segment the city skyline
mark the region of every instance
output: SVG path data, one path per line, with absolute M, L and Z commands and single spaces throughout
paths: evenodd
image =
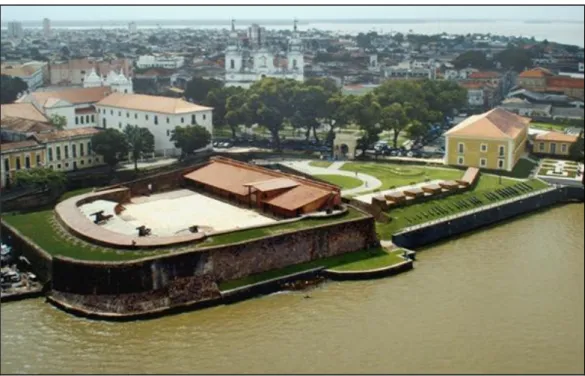
M 141 21 L 164 20 L 222 20 L 232 18 L 262 20 L 281 20 L 290 18 L 327 20 L 346 19 L 385 19 L 426 20 L 430 21 L 478 19 L 511 20 L 521 21 L 528 20 L 583 21 L 583 6 L 251 6 L 247 5 L 227 6 L 114 6 L 105 6 L 2 6 L 2 21 L 41 21 L 44 17 L 56 21 L 90 20 L 95 21 Z M 286 8 L 286 17 L 281 13 Z

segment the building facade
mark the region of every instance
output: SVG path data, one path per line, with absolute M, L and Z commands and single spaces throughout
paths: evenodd
M 138 58 L 136 65 L 139 69 L 153 68 L 178 69 L 184 65 L 184 57 L 180 56 L 162 55 L 143 55 Z
M 1 167 L 0 176 L 1 174 L 1 187 L 4 188 L 14 183 L 16 174 L 19 171 L 44 166 L 45 160 L 45 146 L 33 140 L 26 140 L 17 142 L 3 143 L 0 145 Z
M 570 153 L 571 146 L 578 141 L 578 136 L 555 132 L 549 132 L 536 135 L 533 147 L 533 153 L 540 155 L 555 156 L 567 157 Z
M 274 53 L 262 46 L 255 47 L 249 49 L 242 46 L 239 40 L 238 34 L 235 29 L 235 25 L 232 20 L 232 30 L 230 34 L 229 44 L 225 53 L 225 86 L 235 86 L 248 88 L 255 82 L 260 80 L 265 77 L 269 77 L 287 79 L 293 79 L 299 81 L 304 81 L 304 57 L 301 39 L 297 29 L 297 25 L 295 20 L 292 38 L 290 40 L 284 64 L 274 64 L 277 59 Z
M 51 35 L 51 28 L 50 19 L 46 18 L 44 18 L 43 21 L 43 34 L 45 38 L 49 38 Z
M 17 22 L 13 21 L 14 22 L 8 22 L 7 25 L 7 34 L 8 38 L 20 39 L 22 38 L 24 34 L 21 22 Z
M 75 85 L 82 86 L 86 76 L 94 69 L 100 77 L 105 78 L 112 70 L 117 74 L 121 72 L 130 79 L 133 77 L 133 72 L 132 61 L 129 59 L 106 60 L 72 59 L 65 62 L 59 63 L 54 63 L 49 65 L 50 85 L 69 86 Z
M 176 148 L 171 140 L 175 127 L 179 126 L 196 125 L 203 126 L 209 133 L 213 135 L 212 108 L 197 105 L 178 98 L 173 98 L 133 94 L 113 93 L 96 104 L 99 126 L 103 128 L 112 128 L 122 131 L 129 125 L 147 128 L 154 135 L 156 155 L 174 156 L 180 154 L 180 150 Z
M 43 86 L 44 82 L 44 67 L 48 64 L 46 63 L 35 62 L 33 63 L 18 65 L 2 65 L 1 73 L 13 77 L 17 77 L 23 80 L 27 84 L 29 92 L 35 90 Z
M 445 164 L 458 166 L 475 167 L 483 169 L 512 171 L 517 162 L 526 151 L 529 119 L 517 115 L 499 108 L 497 108 L 480 115 L 471 116 L 445 133 Z

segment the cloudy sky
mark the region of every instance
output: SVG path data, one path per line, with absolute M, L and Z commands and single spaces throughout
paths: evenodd
M 308 6 L 167 6 L 7 6 L 3 5 L 1 11 L 1 21 L 37 21 L 46 17 L 52 20 L 135 20 L 210 19 L 216 20 L 233 18 L 240 19 L 288 19 L 295 17 L 302 19 L 359 18 L 369 18 L 442 19 L 468 19 L 466 18 L 525 20 L 561 20 L 584 21 L 584 6 L 447 6 Z

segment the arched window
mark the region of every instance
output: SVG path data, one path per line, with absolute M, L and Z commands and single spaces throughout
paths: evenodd
M 295 59 L 293 59 L 293 69 L 297 69 L 297 60 Z
M 261 56 L 263 57 L 260 57 L 259 62 L 260 60 L 260 64 L 259 64 L 261 68 L 265 68 L 266 66 L 266 64 L 267 60 L 265 56 Z
M 235 62 L 232 58 L 230 61 L 230 69 L 235 69 Z

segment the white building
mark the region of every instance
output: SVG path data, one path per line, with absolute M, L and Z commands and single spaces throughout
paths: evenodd
M 130 22 L 128 26 L 129 33 L 133 34 L 137 32 L 137 26 L 135 22 Z
M 102 78 L 96 73 L 95 69 L 92 68 L 91 72 L 86 75 L 83 80 L 83 88 L 106 86 L 111 88 L 112 92 L 118 92 L 132 94 L 133 92 L 133 82 L 124 75 L 121 70 L 118 74 L 114 71 L 110 71 L 108 75 Z
M 7 34 L 8 38 L 13 38 L 18 39 L 22 38 L 24 34 L 23 32 L 22 23 L 13 21 L 14 22 L 8 22 L 7 25 Z
M 232 23 L 232 30 L 230 34 L 230 39 L 228 47 L 225 53 L 225 86 L 236 86 L 248 88 L 255 82 L 260 80 L 265 77 L 283 78 L 304 81 L 304 57 L 302 49 L 302 45 L 295 20 L 293 36 L 289 42 L 289 47 L 286 56 L 286 65 L 275 65 L 276 57 L 272 52 L 263 47 L 249 49 L 245 49 L 240 44 L 233 20 Z
M 149 68 L 153 68 L 178 69 L 184 65 L 184 57 L 180 56 L 162 55 L 141 55 L 136 63 L 136 66 L 141 69 Z
M 248 29 L 248 38 L 252 47 L 253 46 L 255 48 L 259 48 L 264 45 L 266 29 L 263 27 L 261 27 L 257 24 L 252 24 Z
M 203 126 L 212 134 L 213 130 L 212 119 L 212 108 L 196 105 L 182 99 L 165 97 L 131 94 L 114 93 L 96 103 L 96 107 L 99 119 L 99 125 L 103 128 L 113 128 L 122 131 L 128 125 L 146 128 L 154 135 L 155 143 L 155 153 L 159 155 L 176 155 L 181 153 L 170 139 L 176 126 L 198 125 Z
M 43 34 L 45 38 L 49 38 L 51 34 L 51 30 L 50 19 L 46 18 L 44 18 L 43 21 Z
M 378 56 L 377 54 L 373 54 L 369 56 L 369 62 L 368 69 L 371 71 L 378 71 L 380 68 L 378 64 Z

